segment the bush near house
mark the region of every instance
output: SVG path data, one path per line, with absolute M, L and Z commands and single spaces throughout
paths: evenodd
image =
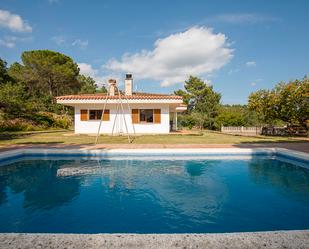
M 216 123 L 216 128 L 219 129 L 223 126 L 242 126 L 246 127 L 251 126 L 259 126 L 258 121 L 255 112 L 248 109 L 249 108 L 245 105 L 222 105 L 219 111 L 215 121 Z
M 17 119 L 5 120 L 0 120 L 0 132 L 11 131 L 31 131 L 40 130 L 41 127 L 40 127 L 32 121 L 26 120 L 27 119 L 15 118 Z
M 73 119 L 71 115 L 63 114 L 58 114 L 47 112 L 39 112 L 34 115 L 32 120 L 36 122 L 38 125 L 48 127 L 60 128 L 67 129 L 73 126 Z
M 67 129 L 71 128 L 73 124 L 73 120 L 72 116 L 64 114 L 65 115 L 59 115 L 54 113 L 42 112 L 43 113 L 38 113 L 34 115 L 33 115 L 32 119 L 17 118 L 11 119 L 6 119 L 0 120 L 0 132 L 9 131 L 35 131 L 47 129 L 60 129 Z

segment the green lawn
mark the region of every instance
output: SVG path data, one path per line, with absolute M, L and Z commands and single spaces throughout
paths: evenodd
M 162 135 L 143 135 L 135 136 L 132 143 L 137 144 L 228 144 L 251 143 L 280 142 L 298 142 L 303 141 L 299 138 L 279 137 L 264 137 L 266 136 L 251 137 L 237 136 L 224 134 L 208 131 L 204 131 L 203 133 L 194 135 L 182 135 L 178 134 Z M 0 145 L 27 144 L 43 144 L 47 143 L 76 144 L 93 144 L 95 140 L 95 136 L 81 135 L 76 135 L 71 131 L 47 131 L 43 132 L 13 132 L 0 134 Z M 98 143 L 101 144 L 121 144 L 128 143 L 127 136 L 100 136 Z

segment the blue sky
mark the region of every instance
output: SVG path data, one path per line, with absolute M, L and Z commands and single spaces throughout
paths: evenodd
M 214 86 L 215 90 L 222 93 L 222 102 L 230 104 L 246 103 L 248 94 L 261 88 L 270 88 L 280 81 L 287 81 L 309 75 L 309 1 L 244 1 L 193 1 L 115 1 L 33 0 L 2 0 L 0 4 L 0 57 L 10 63 L 20 60 L 21 53 L 26 50 L 47 49 L 58 51 L 70 56 L 78 63 L 82 72 L 95 78 L 99 84 L 104 83 L 108 77 L 115 77 L 121 81 L 126 70 L 134 74 L 134 89 L 139 91 L 168 93 L 183 87 L 183 81 L 190 74 L 197 75 Z

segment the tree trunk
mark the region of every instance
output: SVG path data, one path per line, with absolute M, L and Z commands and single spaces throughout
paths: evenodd
M 52 101 L 51 99 L 52 104 L 56 103 L 54 102 L 53 93 L 53 82 L 51 78 L 50 77 L 48 81 L 49 89 L 49 93 L 52 98 Z

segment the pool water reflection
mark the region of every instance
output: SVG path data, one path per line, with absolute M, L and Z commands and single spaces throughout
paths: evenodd
M 70 159 L 50 160 L 42 159 L 24 160 L 0 167 L 0 232 L 50 232 L 73 233 L 192 233 L 253 231 L 295 229 L 309 229 L 309 170 L 274 158 L 259 156 L 244 160 L 232 158 L 225 160 L 210 159 L 182 160 L 140 160 L 136 159 L 118 160 L 86 160 L 78 157 Z

